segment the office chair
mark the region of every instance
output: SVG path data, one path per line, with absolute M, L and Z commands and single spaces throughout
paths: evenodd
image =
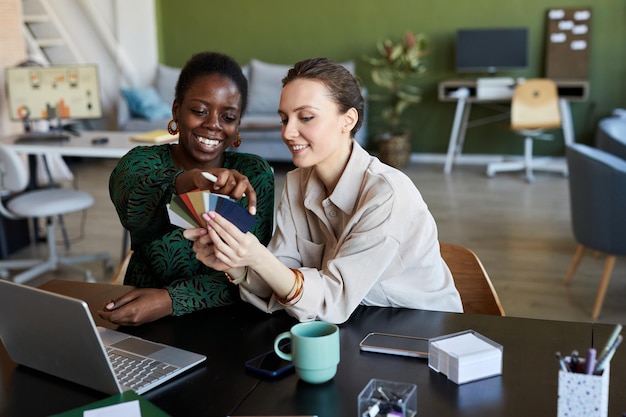
M 530 79 L 518 85 L 514 91 L 511 104 L 511 128 L 524 137 L 524 155 L 522 160 L 505 161 L 489 163 L 487 167 L 487 175 L 492 178 L 496 172 L 515 171 L 525 170 L 526 181 L 530 183 L 535 181 L 534 170 L 559 172 L 566 176 L 568 175 L 567 166 L 563 164 L 557 164 L 538 160 L 533 158 L 533 140 L 551 140 L 553 136 L 546 133 L 546 129 L 553 129 L 561 126 L 561 117 L 559 109 L 559 99 L 556 84 L 550 79 Z
M 491 315 L 506 316 L 495 289 L 492 284 L 490 279 L 478 256 L 471 250 L 465 247 L 441 242 L 440 247 L 441 255 L 451 271 L 456 287 L 459 292 L 465 313 L 487 314 Z
M 592 314 L 593 321 L 599 316 L 617 255 L 626 255 L 626 205 L 626 160 L 601 150 L 582 144 L 572 144 L 565 150 L 570 173 L 569 180 L 571 219 L 574 236 L 578 244 L 574 257 L 564 280 L 564 285 L 569 285 L 587 247 L 607 255 Z
M 599 121 L 596 131 L 595 138 L 597 148 L 601 149 L 607 152 L 615 155 L 623 159 L 626 159 L 626 117 L 608 117 Z
M 21 158 L 10 146 L 0 144 L 0 191 L 3 196 L 10 196 L 6 202 L 0 199 L 0 214 L 8 219 L 37 218 L 47 218 L 47 243 L 48 255 L 47 259 L 28 259 L 4 260 L 0 261 L 0 276 L 8 279 L 10 269 L 27 269 L 12 277 L 13 282 L 23 283 L 43 273 L 56 270 L 61 266 L 66 266 L 77 269 L 73 264 L 102 260 L 107 269 L 113 268 L 108 253 L 101 253 L 73 256 L 59 256 L 56 249 L 55 232 L 55 217 L 62 223 L 62 215 L 86 209 L 94 204 L 94 198 L 87 193 L 73 189 L 57 188 L 36 189 L 31 191 L 26 189 L 29 183 L 29 176 L 27 166 Z M 82 270 L 85 274 L 87 281 L 94 281 L 90 270 Z

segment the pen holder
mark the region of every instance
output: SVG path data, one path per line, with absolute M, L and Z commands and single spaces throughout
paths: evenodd
M 417 413 L 417 386 L 413 384 L 377 379 L 371 379 L 359 395 L 358 400 L 358 417 L 414 417 Z
M 610 368 L 608 365 L 601 375 L 591 375 L 583 373 L 568 372 L 563 370 L 559 371 L 558 390 L 558 417 L 606 417 L 608 413 L 609 387 L 609 380 Z

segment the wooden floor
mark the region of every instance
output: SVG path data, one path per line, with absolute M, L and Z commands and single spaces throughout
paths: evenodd
M 474 250 L 482 260 L 500 297 L 507 315 L 571 321 L 591 321 L 591 313 L 604 260 L 602 255 L 590 253 L 586 255 L 570 287 L 565 287 L 562 282 L 576 247 L 571 231 L 567 180 L 556 174 L 537 173 L 535 184 L 527 184 L 519 173 L 501 173 L 492 178 L 486 178 L 484 166 L 463 165 L 454 167 L 452 174 L 444 175 L 441 164 L 412 164 L 404 169 L 420 190 L 438 224 L 440 240 L 466 246 Z M 71 163 L 78 187 L 92 193 L 96 200 L 96 205 L 87 211 L 84 224 L 82 214 L 67 215 L 65 220 L 73 243 L 71 253 L 81 253 L 108 250 L 115 265 L 120 261 L 123 232 L 108 195 L 108 176 L 116 161 L 103 159 L 86 159 Z M 618 259 L 602 312 L 598 321 L 610 323 L 626 323 L 626 308 L 623 301 L 626 296 L 626 259 Z M 36 286 L 51 278 L 83 279 L 82 275 L 71 272 L 64 271 L 47 274 L 27 283 Z M 88 265 L 98 281 L 105 282 L 111 279 L 111 272 L 106 272 L 99 263 Z M 284 173 L 289 167 L 276 166 L 277 188 L 282 189 Z M 12 257 L 24 257 L 34 251 L 31 247 L 15 253 Z M 38 245 L 35 251 L 45 250 L 45 245 Z

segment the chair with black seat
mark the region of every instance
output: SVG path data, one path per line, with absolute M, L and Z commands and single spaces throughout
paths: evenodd
M 586 248 L 603 253 L 607 255 L 592 314 L 594 321 L 599 316 L 617 256 L 626 255 L 626 160 L 601 150 L 582 144 L 572 144 L 566 150 L 567 160 L 570 172 L 569 180 L 571 219 L 574 237 L 578 243 L 574 257 L 564 280 L 565 286 L 570 284 Z
M 29 176 L 28 169 L 22 158 L 9 146 L 0 144 L 0 191 L 7 199 L 6 203 L 0 199 L 0 214 L 9 219 L 47 219 L 47 259 L 16 259 L 0 261 L 0 275 L 4 278 L 9 278 L 9 269 L 25 270 L 11 277 L 12 281 L 19 283 L 23 283 L 46 272 L 56 270 L 63 266 L 79 269 L 74 264 L 103 260 L 106 269 L 113 268 L 108 253 L 99 253 L 71 256 L 60 256 L 57 251 L 55 237 L 55 219 L 62 222 L 62 215 L 87 209 L 94 204 L 94 199 L 90 194 L 77 190 L 57 187 L 31 190 L 27 190 L 29 183 Z M 86 281 L 94 281 L 90 270 L 78 269 L 85 273 Z
M 561 127 L 561 119 L 557 86 L 551 79 L 529 79 L 516 86 L 511 103 L 511 128 L 518 134 L 524 136 L 524 154 L 522 160 L 501 161 L 489 163 L 487 167 L 487 175 L 492 178 L 497 172 L 520 171 L 525 171 L 526 180 L 530 183 L 535 181 L 534 170 L 563 173 L 564 177 L 568 175 L 566 164 L 545 160 L 541 160 L 533 157 L 533 140 L 551 140 L 553 135 L 545 131 Z
M 468 248 L 462 246 L 441 242 L 440 249 L 442 257 L 448 266 L 452 274 L 456 287 L 459 292 L 465 313 L 472 313 L 505 316 L 504 310 L 501 304 L 497 293 L 482 263 L 476 254 Z
M 597 148 L 598 148 L 615 155 L 623 159 L 626 159 L 626 117 L 608 117 L 599 121 L 596 131 L 595 138 Z

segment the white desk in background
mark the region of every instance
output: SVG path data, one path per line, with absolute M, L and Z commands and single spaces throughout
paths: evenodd
M 150 143 L 130 141 L 130 137 L 140 132 L 102 131 L 80 131 L 80 136 L 75 136 L 71 135 L 67 141 L 59 142 L 34 142 L 14 143 L 18 135 L 7 136 L 2 139 L 2 142 L 9 145 L 19 153 L 30 155 L 55 155 L 73 157 L 106 158 L 118 159 L 124 156 L 128 151 L 137 146 L 142 145 L 147 145 Z M 124 231 L 122 246 L 122 250 L 121 259 L 123 259 L 128 247 L 128 233 Z M 107 138 L 106 143 L 95 144 L 91 141 L 102 138 Z
M 459 79 L 443 81 L 438 85 L 438 96 L 440 101 L 457 102 L 452 126 L 444 169 L 444 173 L 450 173 L 455 159 L 461 154 L 466 132 L 469 128 L 496 121 L 509 116 L 501 114 L 474 120 L 470 120 L 470 114 L 473 103 L 486 104 L 510 103 L 510 100 L 485 100 L 477 98 L 477 79 Z M 587 80 L 554 80 L 557 85 L 561 115 L 563 136 L 566 146 L 574 142 L 574 131 L 569 101 L 585 101 L 588 96 L 589 84 Z
M 14 143 L 18 135 L 8 136 L 2 139 L 3 142 L 11 145 L 17 152 L 32 155 L 55 154 L 63 156 L 84 157 L 109 158 L 119 159 L 123 156 L 131 149 L 139 145 L 146 145 L 147 143 L 129 141 L 131 137 L 139 132 L 101 131 L 80 131 L 80 136 L 75 136 L 71 135 L 67 141 L 59 142 L 42 142 Z M 99 138 L 108 138 L 107 142 L 102 144 L 93 144 L 92 140 Z

